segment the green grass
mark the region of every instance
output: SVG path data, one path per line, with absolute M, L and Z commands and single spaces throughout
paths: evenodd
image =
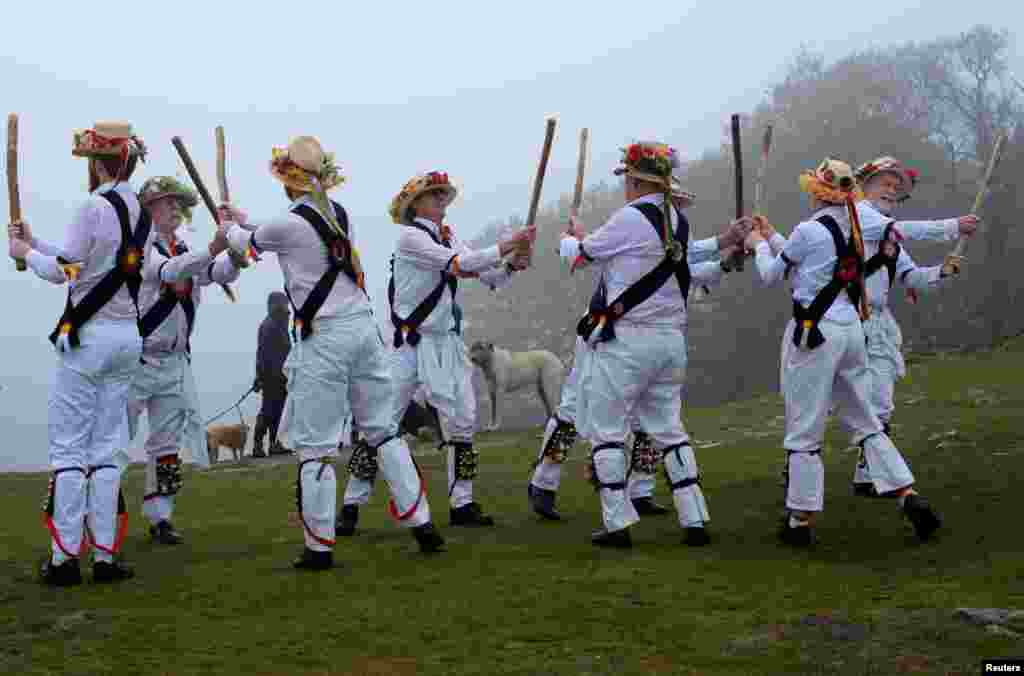
M 994 352 L 917 358 L 899 387 L 895 439 L 948 526 L 938 542 L 919 544 L 891 501 L 851 497 L 848 485 L 856 455 L 834 430 L 826 454 L 827 498 L 816 550 L 796 553 L 777 544 L 773 535 L 781 507 L 781 402 L 775 396 L 685 413 L 686 424 L 697 441 L 716 543 L 705 549 L 683 547 L 674 517 L 647 518 L 635 528 L 633 551 L 593 549 L 587 538 L 600 519 L 596 498 L 582 479 L 582 447 L 571 458 L 559 503 L 569 522 L 540 523 L 526 509 L 525 486 L 538 432 L 481 435 L 482 475 L 477 493 L 500 524 L 490 531 L 446 528 L 443 464 L 436 454 L 421 457 L 437 519 L 449 544 L 448 554 L 422 558 L 410 536 L 386 518 L 383 481 L 354 539 L 341 539 L 335 554 L 341 568 L 324 574 L 296 573 L 288 565 L 301 546 L 301 532 L 292 525 L 294 466 L 251 463 L 188 475 L 176 522 L 189 539 L 185 546 L 159 549 L 147 543 L 139 510 L 142 476 L 136 467 L 125 474 L 133 524 L 124 549 L 139 577 L 122 585 L 55 590 L 34 583 L 32 574 L 47 541 L 37 509 L 47 481 L 44 475 L 0 476 L 0 510 L 7 516 L 0 540 L 0 673 L 25 674 L 458 674 L 974 674 L 983 658 L 1024 653 L 1023 639 L 999 636 L 953 618 L 957 606 L 1024 608 L 1024 547 L 1019 520 L 1024 512 L 1013 477 L 1024 469 L 1024 433 L 1018 416 L 1024 402 L 1024 341 L 1013 342 Z M 659 499 L 669 502 L 659 477 Z

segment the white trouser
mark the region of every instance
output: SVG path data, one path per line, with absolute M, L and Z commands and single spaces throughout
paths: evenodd
M 180 352 L 157 355 L 143 355 L 143 363 L 138 370 L 132 384 L 129 402 L 129 429 L 134 440 L 140 416 L 145 410 L 148 420 L 149 432 L 144 446 L 147 457 L 143 503 L 143 514 L 154 525 L 163 520 L 169 520 L 173 514 L 175 496 L 159 493 L 157 477 L 157 464 L 159 459 L 179 455 L 180 449 L 189 448 L 194 461 L 201 467 L 209 467 L 209 460 L 206 436 L 203 431 L 191 367 L 185 354 Z
M 788 453 L 789 481 L 787 491 L 787 508 L 801 511 L 819 511 L 823 510 L 824 470 L 818 451 L 822 448 L 830 405 L 833 401 L 843 426 L 851 431 L 853 444 L 862 444 L 875 488 L 880 493 L 887 493 L 911 485 L 914 479 L 902 456 L 882 430 L 882 424 L 870 405 L 871 378 L 868 369 L 863 327 L 860 322 L 838 323 L 825 319 L 818 324 L 826 342 L 812 350 L 800 348 L 791 343 L 795 323 L 790 321 L 783 338 L 782 363 L 782 380 L 786 411 L 786 432 L 783 444 Z
M 552 462 L 544 456 L 544 451 L 557 425 L 558 420 L 576 425 L 578 417 L 577 403 L 578 397 L 578 374 L 591 350 L 579 336 L 576 342 L 573 366 L 568 373 L 561 389 L 560 399 L 555 418 L 548 419 L 538 454 L 538 460 L 531 482 L 535 487 L 558 492 L 562 470 L 562 463 Z M 633 499 L 653 496 L 655 481 L 655 475 L 634 470 L 629 477 L 629 496 Z M 640 429 L 635 416 L 630 416 L 630 428 L 634 433 Z
M 93 320 L 79 330 L 80 346 L 65 352 L 58 352 L 58 362 L 48 404 L 48 427 L 50 463 L 53 470 L 67 470 L 54 475 L 52 488 L 53 514 L 49 522 L 54 563 L 58 564 L 82 550 L 84 528 L 89 529 L 97 560 L 110 561 L 118 548 L 120 476 L 128 462 L 129 431 L 127 410 L 130 385 L 139 364 L 142 342 L 135 323 Z
M 372 315 L 366 314 L 315 321 L 313 334 L 306 340 L 296 341 L 284 365 L 289 387 L 281 423 L 281 433 L 289 447 L 296 449 L 300 462 L 301 507 L 307 546 L 315 551 L 325 551 L 333 545 L 335 535 L 336 481 L 334 468 L 320 463 L 322 459 L 337 455 L 338 444 L 350 418 L 368 444 L 382 449 L 382 456 L 409 455 L 408 447 L 398 437 L 398 424 L 393 414 L 396 391 L 387 355 Z M 419 496 L 419 479 L 410 460 L 395 481 Z M 398 510 L 407 509 L 415 501 L 400 494 L 395 496 Z M 424 495 L 417 510 L 422 509 L 430 517 Z
M 476 401 L 472 381 L 472 366 L 467 357 L 465 345 L 460 336 L 452 332 L 444 333 L 423 332 L 416 348 L 406 344 L 391 353 L 391 361 L 398 393 L 392 413 L 397 425 L 418 387 L 423 387 L 426 402 L 437 410 L 444 441 L 472 443 L 476 422 Z M 457 508 L 473 502 L 473 480 L 456 479 L 454 467 L 455 449 L 449 444 L 447 457 L 450 507 Z
M 870 319 L 864 323 L 868 361 L 868 368 L 871 378 L 871 405 L 883 424 L 891 422 L 894 407 L 894 392 L 896 381 L 905 376 L 906 369 L 902 351 L 902 334 L 900 328 L 888 306 L 880 308 L 872 306 Z M 871 483 L 867 462 L 858 462 L 854 472 L 854 483 Z
M 600 483 L 615 484 L 626 482 L 629 456 L 625 447 L 631 413 L 658 450 L 680 448 L 679 457 L 672 451 L 664 460 L 671 483 L 681 483 L 699 476 L 697 464 L 687 444 L 689 438 L 681 421 L 682 391 L 687 365 L 686 340 L 681 329 L 666 327 L 639 327 L 620 322 L 616 326 L 616 340 L 598 343 L 581 371 L 579 391 L 580 404 L 587 422 L 587 438 L 595 448 L 610 444 L 615 446 L 593 453 L 595 472 Z M 606 529 L 612 531 L 623 529 L 640 520 L 625 490 L 600 488 L 603 519 Z M 699 484 L 691 483 L 672 492 L 682 526 L 700 525 L 710 519 Z

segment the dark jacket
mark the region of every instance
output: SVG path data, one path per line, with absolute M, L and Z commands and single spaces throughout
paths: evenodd
M 291 347 L 287 318 L 283 319 L 272 316 L 268 316 L 262 321 L 259 329 L 256 370 L 256 376 L 259 381 L 266 384 L 284 379 L 283 366 Z

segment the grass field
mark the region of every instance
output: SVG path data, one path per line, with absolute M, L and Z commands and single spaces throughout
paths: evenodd
M 181 547 L 160 549 L 148 543 L 139 509 L 143 474 L 135 467 L 125 475 L 132 522 L 124 550 L 139 576 L 120 585 L 51 590 L 33 582 L 34 569 L 47 543 L 38 509 L 47 482 L 44 475 L 0 476 L 0 513 L 7 515 L 0 539 L 0 674 L 198 674 L 202 673 L 374 675 L 481 674 L 976 674 L 983 658 L 1024 654 L 1022 635 L 966 623 L 954 617 L 957 607 L 1024 608 L 1024 502 L 1014 480 L 1024 469 L 1024 341 L 1016 340 L 991 353 L 916 358 L 900 388 L 894 438 L 907 456 L 923 490 L 942 513 L 947 525 L 938 541 L 920 545 L 892 501 L 851 497 L 848 485 L 856 455 L 836 432 L 830 433 L 826 464 L 827 499 L 816 550 L 796 553 L 777 544 L 774 532 L 781 506 L 781 403 L 775 395 L 713 409 L 690 409 L 684 417 L 698 447 L 716 542 L 704 550 L 683 547 L 674 516 L 647 518 L 635 528 L 632 551 L 598 551 L 587 540 L 599 520 L 597 499 L 582 479 L 583 448 L 571 458 L 559 504 L 568 522 L 541 523 L 526 509 L 526 480 L 538 432 L 481 435 L 480 500 L 500 521 L 494 530 L 448 529 L 441 457 L 428 452 L 421 455 L 438 524 L 449 543 L 448 553 L 430 559 L 419 555 L 411 537 L 386 517 L 383 481 L 354 538 L 339 540 L 337 570 L 319 574 L 294 572 L 288 564 L 301 547 L 301 533 L 287 520 L 294 507 L 294 465 L 256 461 L 188 475 L 176 522 L 189 540 Z M 670 502 L 660 477 L 659 500 Z

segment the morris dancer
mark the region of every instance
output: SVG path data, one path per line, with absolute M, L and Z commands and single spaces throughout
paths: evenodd
M 534 512 L 548 520 L 560 520 L 561 516 L 554 504 L 560 484 L 562 466 L 577 439 L 577 377 L 590 350 L 581 338 L 577 338 L 573 363 L 562 388 L 560 402 L 555 414 L 548 420 L 538 455 L 534 463 L 534 472 L 528 487 L 529 503 Z M 635 416 L 630 417 L 630 428 L 633 434 L 629 496 L 639 516 L 667 514 L 670 510 L 656 502 L 653 496 L 658 456 L 649 435 L 640 428 Z M 672 202 L 679 212 L 691 204 L 695 197 L 673 181 Z M 714 259 L 719 256 L 718 248 L 691 254 L 690 263 L 696 263 Z
M 138 367 L 142 349 L 138 326 L 138 298 L 143 249 L 151 228 L 148 216 L 141 208 L 129 180 L 146 149 L 127 122 L 103 122 L 74 134 L 72 155 L 88 159 L 89 197 L 78 207 L 61 247 L 34 238 L 28 223 L 9 225 L 10 255 L 24 259 L 39 277 L 54 284 L 70 284 L 66 307 L 50 339 L 57 349 L 57 371 L 48 406 L 49 454 L 53 470 L 45 509 L 52 551 L 41 571 L 43 583 L 59 587 L 82 583 L 79 560 L 90 543 L 94 546 L 93 583 L 111 582 L 133 577 L 133 570 L 116 557 L 127 528 L 127 516 L 120 486 L 121 474 L 126 466 L 129 437 L 127 409 L 131 381 Z
M 886 434 L 891 434 L 895 381 L 905 376 L 906 370 L 902 352 L 902 333 L 888 305 L 889 290 L 897 280 L 905 286 L 912 301 L 916 301 L 916 294 L 935 288 L 959 272 L 960 260 L 949 258 L 939 266 L 919 268 L 904 247 L 891 241 L 880 247 L 866 243 L 866 286 L 871 315 L 864 328 L 867 341 L 868 369 L 871 375 L 871 404 L 881 421 Z M 907 200 L 916 185 L 917 173 L 891 157 L 881 157 L 858 168 L 856 175 L 869 205 L 887 217 L 891 217 L 897 206 Z M 961 217 L 936 221 L 900 221 L 894 224 L 905 239 L 955 240 L 958 236 L 971 237 L 977 229 L 978 218 L 972 214 Z M 853 494 L 864 496 L 877 496 L 862 450 L 853 477 Z
M 893 391 L 896 380 L 905 374 L 905 365 L 901 351 L 902 334 L 888 306 L 887 297 L 892 284 L 898 280 L 904 284 L 912 301 L 916 301 L 916 294 L 937 287 L 959 270 L 959 261 L 948 261 L 954 266 L 943 272 L 943 265 L 928 268 L 918 268 L 905 249 L 886 234 L 880 249 L 878 242 L 865 241 L 865 274 L 868 303 L 871 313 L 864 327 L 867 339 L 868 369 L 871 375 L 871 404 L 881 421 L 885 432 L 891 435 L 890 421 L 893 408 Z M 934 221 L 892 221 L 891 216 L 897 205 L 907 199 L 916 184 L 917 173 L 910 169 L 906 169 L 893 157 L 881 157 L 859 168 L 856 175 L 866 198 L 856 204 L 863 219 L 879 218 L 871 210 L 879 212 L 889 227 L 905 240 L 953 240 L 959 236 L 970 237 L 976 232 L 978 219 L 972 215 Z M 870 480 L 862 451 L 855 469 L 853 490 L 856 495 L 867 496 L 877 495 Z M 769 244 L 775 256 L 781 251 L 787 241 L 768 226 L 759 233 Z
M 149 433 L 145 443 L 147 459 L 143 513 L 151 525 L 149 532 L 154 542 L 171 545 L 181 543 L 184 539 L 171 523 L 177 494 L 182 484 L 179 448 L 189 447 L 196 465 L 209 467 L 207 443 L 191 368 L 191 338 L 203 287 L 212 283 L 227 284 L 237 280 L 238 270 L 226 253 L 227 241 L 221 228 L 205 250 L 191 252 L 175 233 L 183 222 L 191 222 L 191 210 L 199 201 L 193 191 L 170 176 L 149 178 L 140 189 L 139 200 L 149 215 L 154 227 L 145 255 L 139 304 L 141 313 L 140 328 L 143 339 L 142 365 L 133 379 L 128 409 L 131 434 L 134 439 L 139 418 L 144 410 L 148 419 Z
M 706 283 L 718 282 L 726 268 L 722 262 L 688 263 L 690 258 L 719 248 L 723 242 L 717 237 L 690 243 L 688 221 L 670 204 L 671 174 L 679 165 L 676 151 L 662 143 L 642 142 L 626 147 L 616 175 L 625 175 L 625 206 L 617 211 L 602 228 L 585 238 L 581 224 L 574 218 L 561 246 L 564 255 L 602 264 L 602 292 L 578 328 L 582 338 L 595 347 L 578 376 L 578 403 L 584 420 L 579 433 L 593 444 L 591 474 L 600 496 L 604 527 L 593 535 L 592 542 L 600 546 L 631 547 L 629 527 L 640 518 L 625 494 L 629 477 L 624 448 L 630 414 L 650 436 L 662 458 L 687 545 L 701 546 L 711 542 L 704 525 L 710 519 L 701 488 L 697 463 L 680 417 L 686 364 L 686 302 L 691 279 Z M 731 224 L 725 245 L 740 244 L 750 229 L 749 218 Z
M 476 422 L 476 402 L 472 382 L 472 370 L 461 335 L 457 333 L 455 297 L 459 278 L 475 277 L 493 289 L 506 284 L 515 270 L 525 268 L 525 258 L 536 232 L 532 225 L 518 231 L 508 240 L 482 250 L 472 250 L 460 241 L 443 217 L 458 191 L 445 173 L 431 172 L 411 178 L 393 199 L 389 211 L 393 221 L 401 226 L 388 291 L 394 335 L 391 361 L 398 391 L 391 414 L 398 425 L 419 385 L 425 386 L 426 402 L 437 410 L 443 435 L 441 448 L 448 448 L 448 491 L 451 526 L 493 526 L 494 521 L 473 498 L 473 480 L 477 474 L 477 453 L 472 446 Z M 368 503 L 376 471 L 376 461 L 363 445 L 356 444 L 350 464 L 352 473 L 346 491 L 338 529 L 341 534 L 353 534 L 358 521 L 358 506 Z M 502 265 L 502 258 L 516 252 L 516 261 Z
M 273 148 L 270 170 L 283 185 L 291 204 L 287 212 L 257 227 L 246 224 L 246 215 L 229 206 L 221 207 L 226 221 L 234 221 L 227 234 L 231 249 L 254 257 L 263 251 L 275 252 L 282 269 L 286 292 L 294 308 L 293 346 L 284 365 L 289 389 L 280 428 L 298 457 L 297 504 L 305 539 L 304 553 L 292 564 L 298 569 L 324 570 L 332 567 L 335 536 L 336 477 L 331 463 L 350 415 L 371 448 L 377 452 L 392 494 L 391 511 L 403 526 L 409 527 L 423 552 L 441 550 L 444 541 L 434 527 L 421 480 L 393 416 L 395 388 L 385 352 L 365 289 L 364 275 L 345 210 L 339 204 L 327 201 L 326 192 L 344 182 L 331 154 L 324 152 L 315 137 L 301 136 L 293 139 L 287 148 Z
M 863 324 L 869 313 L 864 290 L 865 241 L 878 246 L 893 230 L 890 222 L 872 209 L 860 209 L 855 205 L 853 172 L 847 164 L 827 157 L 815 171 L 802 174 L 800 188 L 812 196 L 813 219 L 798 224 L 777 258 L 756 232 L 747 243 L 756 247 L 758 271 L 766 285 L 780 282 L 789 268 L 793 268 L 794 317 L 784 333 L 782 357 L 782 386 L 786 409 L 786 431 L 784 445 L 787 455 L 786 520 L 779 532 L 782 541 L 793 546 L 808 546 L 814 543 L 814 518 L 824 505 L 824 467 L 820 456 L 829 407 L 834 399 L 844 425 L 853 431 L 853 442 L 861 446 L 872 470 L 871 479 L 878 493 L 895 496 L 920 539 L 928 539 L 941 525 L 941 520 L 928 501 L 914 490 L 914 478 L 902 455 L 892 443 L 870 402 L 871 384 Z

